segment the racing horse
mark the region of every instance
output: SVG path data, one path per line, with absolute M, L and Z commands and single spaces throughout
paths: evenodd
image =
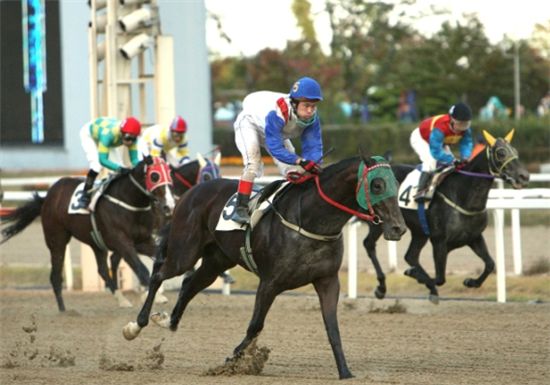
M 209 180 L 216 179 L 221 177 L 220 166 L 221 154 L 218 150 L 213 158 L 214 159 L 205 158 L 201 153 L 197 153 L 197 159 L 195 160 L 175 168 L 171 167 L 171 173 L 174 184 L 174 193 L 177 199 L 195 185 Z
M 461 168 L 455 168 L 439 185 L 430 204 L 425 213 L 429 229 L 429 236 L 424 232 L 416 210 L 401 208 L 407 226 L 411 232 L 411 240 L 405 255 L 405 260 L 410 266 L 404 273 L 429 288 L 429 300 L 437 305 L 439 298 L 437 288 L 445 283 L 446 266 L 448 253 L 455 249 L 468 245 L 484 263 L 484 269 L 477 278 L 466 278 L 463 283 L 468 288 L 479 288 L 494 269 L 495 264 L 489 253 L 482 233 L 486 229 L 488 218 L 486 207 L 488 196 L 495 177 L 500 178 L 509 183 L 516 189 L 526 187 L 529 180 L 529 174 L 518 158 L 518 151 L 510 144 L 515 130 L 511 130 L 504 138 L 495 138 L 486 131 L 482 132 L 488 145 Z M 376 252 L 376 243 L 382 233 L 376 226 L 369 225 L 369 232 L 363 243 L 376 271 L 378 283 L 375 293 L 376 298 L 384 298 L 386 291 L 385 276 L 379 264 Z M 432 245 L 435 270 L 435 279 L 431 278 L 419 262 L 420 252 L 429 239 Z M 393 171 L 401 184 L 406 177 L 415 167 L 411 165 L 394 165 Z M 400 202 L 411 198 L 405 190 L 399 197 Z
M 160 158 L 146 157 L 126 174 L 115 174 L 97 201 L 92 214 L 68 214 L 72 194 L 83 179 L 66 176 L 57 181 L 48 191 L 44 198 L 35 193 L 32 200 L 12 212 L 1 217 L 1 223 L 10 225 L 2 229 L 2 243 L 24 230 L 34 219 L 40 216 L 46 243 L 51 255 L 51 267 L 50 279 L 60 312 L 66 310 L 62 294 L 62 272 L 66 248 L 72 236 L 90 246 L 94 253 L 100 275 L 121 306 L 131 306 L 128 300 L 124 298 L 116 283 L 116 267 L 112 267 L 110 276 L 106 258 L 108 250 L 123 258 L 137 275 L 141 284 L 145 286 L 149 285 L 149 271 L 139 259 L 137 253 L 152 256 L 155 250 L 155 244 L 152 234 L 156 223 L 160 226 L 164 217 L 173 213 L 174 201 L 171 190 L 172 186 L 168 165 Z
M 221 152 L 216 151 L 216 155 L 211 159 L 204 157 L 201 153 L 197 153 L 197 159 L 188 163 L 186 163 L 178 167 L 174 167 L 170 166 L 171 175 L 173 183 L 173 192 L 176 202 L 185 193 L 196 184 L 221 177 L 220 167 L 221 157 Z M 116 272 L 121 260 L 121 256 L 115 253 L 110 256 L 112 276 L 117 281 L 117 276 Z M 229 282 L 235 281 L 228 272 L 221 275 L 221 277 Z
M 177 205 L 171 223 L 163 229 L 150 282 L 148 296 L 135 322 L 128 323 L 123 329 L 123 334 L 127 340 L 135 338 L 148 323 L 155 293 L 163 281 L 189 270 L 202 255 L 202 263 L 195 273 L 183 281 L 177 302 L 170 317 L 166 314 L 151 315 L 152 320 L 161 326 L 176 330 L 184 310 L 194 296 L 212 283 L 221 272 L 238 264 L 256 273 L 260 278 L 253 314 L 245 338 L 234 350 L 235 357 L 240 357 L 245 348 L 257 337 L 263 328 L 265 318 L 276 296 L 283 292 L 312 283 L 319 297 L 323 319 L 336 362 L 340 378 L 351 377 L 343 352 L 337 319 L 337 307 L 340 286 L 338 274 L 343 254 L 342 229 L 353 214 L 378 224 L 387 239 L 398 240 L 406 230 L 397 202 L 397 183 L 389 165 L 380 157 L 369 158 L 362 156 L 344 160 L 329 166 L 320 174 L 300 184 L 289 184 L 279 194 L 249 235 L 246 243 L 251 246 L 254 264 L 241 259 L 240 247 L 245 243 L 245 231 L 215 231 L 220 215 L 230 219 L 232 208 L 224 206 L 237 190 L 237 180 L 218 179 L 198 185 L 188 192 Z

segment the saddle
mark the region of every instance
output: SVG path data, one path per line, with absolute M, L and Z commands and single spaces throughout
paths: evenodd
M 91 201 L 89 205 L 90 209 L 84 209 L 79 207 L 78 201 L 83 193 L 84 186 L 84 182 L 80 183 L 75 189 L 71 197 L 70 202 L 68 208 L 68 214 L 83 214 L 85 215 L 90 214 L 90 211 L 94 211 L 97 202 L 106 189 L 117 176 L 116 174 L 110 174 L 107 178 L 96 181 L 92 190 L 92 196 Z
M 398 195 L 398 203 L 401 208 L 416 210 L 418 209 L 418 203 L 412 198 L 416 195 L 421 172 L 420 165 L 408 174 L 400 185 Z M 455 167 L 451 165 L 436 169 L 433 173 L 428 190 L 425 195 L 424 200 L 429 204 L 437 188 L 446 178 L 450 174 L 455 170 Z

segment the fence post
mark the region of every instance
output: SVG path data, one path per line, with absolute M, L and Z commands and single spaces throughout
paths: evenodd
M 352 223 L 348 223 L 347 227 L 348 227 L 348 288 L 348 297 L 353 299 L 357 297 L 357 227 L 360 223 L 359 221 Z
M 520 214 L 519 209 L 512 209 L 511 212 L 512 236 L 513 248 L 514 274 L 518 275 L 522 275 L 522 258 L 521 243 L 520 220 Z

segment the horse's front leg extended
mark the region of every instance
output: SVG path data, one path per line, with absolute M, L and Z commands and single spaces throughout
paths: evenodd
M 187 277 L 182 283 L 177 302 L 171 314 L 169 328 L 173 331 L 177 330 L 177 328 L 187 304 L 200 292 L 212 284 L 221 273 L 231 266 L 222 266 L 215 261 L 211 254 L 208 258 L 203 258 L 201 266 L 192 274 Z
M 375 290 L 375 296 L 379 299 L 384 299 L 386 292 L 385 275 L 379 263 L 378 258 L 376 252 L 376 243 L 377 241 L 383 233 L 383 229 L 381 226 L 377 226 L 369 225 L 369 233 L 365 239 L 364 238 L 363 244 L 372 263 L 374 267 L 376 272 L 377 278 L 379 284 Z
M 448 253 L 448 249 L 445 240 L 432 240 L 433 252 L 433 257 L 436 276 L 435 277 L 435 283 L 437 286 L 441 286 L 445 283 L 446 279 L 446 268 Z
M 488 275 L 492 273 L 495 267 L 494 261 L 490 255 L 487 248 L 486 243 L 481 233 L 477 238 L 468 244 L 471 249 L 482 259 L 485 264 L 484 270 L 481 274 L 477 279 L 470 278 L 464 279 L 464 285 L 471 288 L 477 288 L 481 286 L 488 276 Z
M 337 274 L 317 280 L 312 283 L 317 291 L 320 303 L 323 319 L 328 337 L 335 359 L 340 379 L 344 379 L 353 377 L 347 365 L 342 346 L 337 317 L 337 307 L 340 288 L 339 282 Z
M 244 339 L 234 350 L 234 356 L 236 357 L 240 356 L 243 352 L 258 335 L 263 329 L 266 316 L 277 294 L 273 289 L 271 284 L 266 284 L 262 279 L 260 281 L 255 299 L 255 303 L 252 318 L 250 322 Z

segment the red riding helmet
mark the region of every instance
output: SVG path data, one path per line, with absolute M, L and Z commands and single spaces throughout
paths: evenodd
M 171 131 L 183 134 L 186 133 L 187 129 L 187 124 L 185 120 L 180 116 L 178 114 L 173 120 L 170 125 L 170 129 Z
M 129 117 L 122 121 L 122 122 L 120 126 L 121 132 L 125 134 L 129 134 L 135 136 L 139 136 L 141 131 L 141 124 L 138 120 L 133 117 Z

